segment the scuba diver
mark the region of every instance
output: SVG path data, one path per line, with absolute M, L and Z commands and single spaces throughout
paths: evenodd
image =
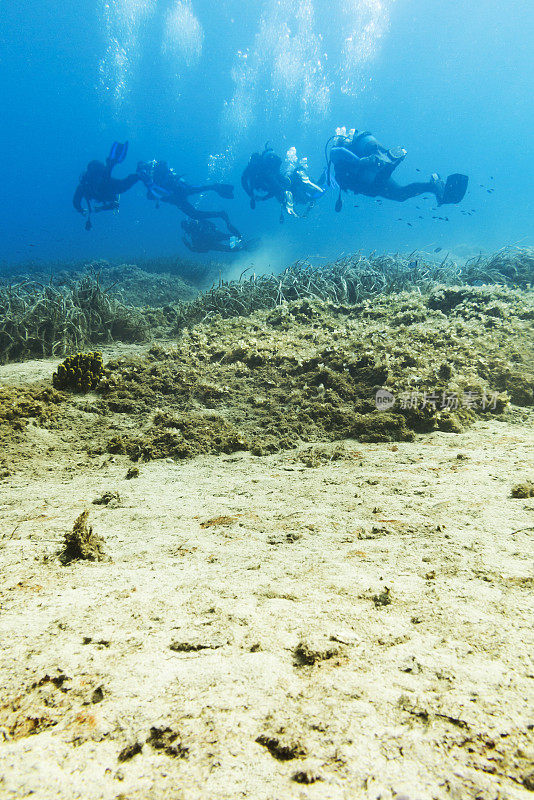
M 83 215 L 88 217 L 85 226 L 86 230 L 92 229 L 91 214 L 107 210 L 118 211 L 120 195 L 132 188 L 140 179 L 137 174 L 131 174 L 122 179 L 113 178 L 111 174 L 114 167 L 125 160 L 128 150 L 128 142 L 122 143 L 114 142 L 105 163 L 94 160 L 89 163 L 86 170 L 81 176 L 73 198 L 74 208 Z M 85 199 L 87 209 L 81 205 Z M 93 207 L 92 201 L 100 204 Z
M 203 211 L 195 208 L 188 199 L 192 195 L 212 191 L 225 199 L 233 199 L 233 186 L 226 184 L 213 184 L 200 186 L 190 185 L 164 161 L 153 161 L 147 162 L 139 162 L 137 169 L 138 178 L 146 185 L 148 198 L 156 201 L 158 206 L 160 201 L 174 205 L 191 219 L 199 221 L 218 218 L 224 221 L 229 232 L 240 239 L 240 233 L 231 223 L 226 211 Z
M 284 211 L 289 216 L 299 217 L 294 208 L 295 202 L 307 205 L 307 212 L 316 200 L 324 193 L 324 189 L 311 181 L 307 173 L 308 167 L 306 158 L 298 159 L 295 147 L 291 147 L 288 151 L 284 162 L 267 143 L 262 153 L 253 153 L 241 177 L 241 183 L 244 190 L 250 198 L 250 209 L 255 209 L 257 201 L 265 201 L 274 197 L 281 205 L 280 223 L 284 221 Z
M 218 229 L 214 223 L 208 220 L 200 220 L 188 219 L 181 222 L 181 226 L 186 235 L 182 239 L 186 247 L 192 252 L 203 253 L 211 251 L 234 253 L 245 251 L 249 252 L 257 247 L 260 239 L 246 241 L 240 237 Z
M 407 152 L 404 148 L 387 149 L 380 145 L 374 136 L 368 131 L 359 132 L 353 129 L 347 135 L 346 128 L 338 128 L 335 135 L 328 141 L 325 150 L 327 165 L 323 178 L 327 185 L 339 187 L 339 194 L 335 208 L 339 212 L 342 207 L 341 191 L 347 191 L 372 197 L 380 197 L 401 202 L 416 196 L 427 193 L 434 193 L 438 205 L 459 203 L 465 195 L 468 183 L 468 176 L 458 173 L 450 174 L 445 182 L 435 172 L 427 182 L 416 182 L 402 186 L 392 179 L 392 173 L 406 156 Z M 332 147 L 328 153 L 328 146 L 332 141 Z
M 293 145 L 287 152 L 283 167 L 283 174 L 290 179 L 291 187 L 291 194 L 295 203 L 299 205 L 306 205 L 306 210 L 302 216 L 306 216 L 317 200 L 323 195 L 325 190 L 310 179 L 308 173 L 309 168 L 308 165 L 307 157 L 298 158 L 296 149 Z

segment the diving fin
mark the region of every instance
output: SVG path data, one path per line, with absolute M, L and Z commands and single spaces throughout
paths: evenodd
M 233 185 L 225 184 L 216 184 L 213 188 L 219 196 L 225 199 L 234 199 L 234 189 Z
M 128 141 L 122 143 L 115 141 L 113 143 L 107 160 L 110 165 L 114 166 L 123 162 L 127 156 L 128 148 Z
M 254 197 L 252 197 L 250 201 L 250 206 L 251 210 L 255 210 L 256 206 L 256 201 Z
M 93 228 L 92 223 L 90 217 L 86 220 L 85 226 L 85 230 L 88 231 L 89 231 Z
M 446 204 L 457 204 L 463 199 L 466 193 L 468 184 L 468 176 L 458 173 L 449 175 L 445 184 L 442 196 L 438 203 L 439 206 Z
M 335 206 L 335 210 L 336 212 L 340 212 L 342 210 L 342 206 L 341 189 L 340 191 Z

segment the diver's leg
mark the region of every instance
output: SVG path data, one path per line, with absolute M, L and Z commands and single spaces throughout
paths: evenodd
M 436 195 L 436 185 L 432 182 L 416 182 L 403 186 L 397 183 L 391 178 L 390 178 L 382 184 L 376 190 L 376 194 L 385 198 L 399 202 L 403 202 L 408 199 L 427 193 L 431 193 Z
M 188 200 L 182 200 L 178 203 L 175 203 L 182 212 L 192 219 L 199 221 L 210 219 L 222 219 L 226 222 L 228 219 L 226 212 L 222 211 L 221 212 L 213 211 L 213 212 L 196 209 Z
M 214 190 L 214 185 L 187 185 L 187 195 L 200 194 Z
M 287 190 L 284 195 L 283 200 L 281 204 L 283 208 L 289 216 L 293 216 L 298 217 L 298 215 L 294 209 L 294 200 L 293 195 L 291 191 Z
M 186 200 L 182 200 L 179 204 L 175 203 L 181 211 L 191 218 L 199 221 L 209 219 L 222 219 L 225 223 L 228 229 L 233 235 L 240 236 L 239 231 L 232 225 L 226 212 L 222 211 L 204 211 L 197 209 L 190 203 Z
M 220 183 L 212 184 L 198 186 L 188 186 L 187 191 L 188 195 L 195 194 L 200 194 L 212 191 L 216 193 L 221 197 L 225 199 L 234 199 L 234 189 L 233 185 Z

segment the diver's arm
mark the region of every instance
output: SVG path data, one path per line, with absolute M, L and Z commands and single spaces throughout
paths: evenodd
M 353 163 L 355 166 L 360 164 L 360 162 L 365 161 L 365 159 L 361 159 L 347 148 L 341 147 L 333 147 L 330 153 L 330 160 L 335 165 L 339 163 Z
M 324 189 L 320 187 L 317 183 L 315 183 L 304 173 L 300 173 L 299 176 L 301 182 L 304 186 L 308 187 L 319 195 L 324 194 Z
M 84 188 L 82 184 L 79 184 L 77 188 L 73 197 L 73 205 L 76 211 L 82 214 L 86 214 L 86 210 L 82 206 L 82 201 L 84 198 Z
M 113 194 L 119 195 L 124 193 L 134 186 L 137 183 L 141 180 L 140 176 L 136 173 L 133 173 L 122 179 L 116 179 L 114 178 L 110 179 L 110 183 Z
M 253 188 L 251 183 L 250 174 L 248 168 L 243 171 L 241 178 L 241 183 L 242 187 L 247 195 L 252 198 L 254 194 Z
M 369 166 L 376 169 L 380 162 L 380 156 L 373 154 L 360 158 L 347 148 L 337 147 L 330 150 L 330 161 L 335 167 L 342 166 L 351 169 L 357 174 L 363 166 Z

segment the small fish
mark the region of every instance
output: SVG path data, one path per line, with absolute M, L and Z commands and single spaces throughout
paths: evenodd
M 492 176 L 490 176 L 490 180 L 494 180 L 494 177 Z
M 397 221 L 403 221 L 403 218 L 398 218 Z
M 490 189 L 485 190 L 488 192 L 486 193 L 492 193 L 492 191 L 494 190 Z
M 423 219 L 423 216 L 421 215 L 418 216 L 419 219 Z
M 412 227 L 413 227 L 412 223 L 408 222 L 407 221 L 407 226 Z
M 436 247 L 434 251 L 435 253 L 439 253 L 442 249 L 442 247 Z
M 475 209 L 471 209 L 471 213 L 475 213 L 477 211 Z
M 418 168 L 416 168 L 415 171 L 419 173 L 422 171 Z

